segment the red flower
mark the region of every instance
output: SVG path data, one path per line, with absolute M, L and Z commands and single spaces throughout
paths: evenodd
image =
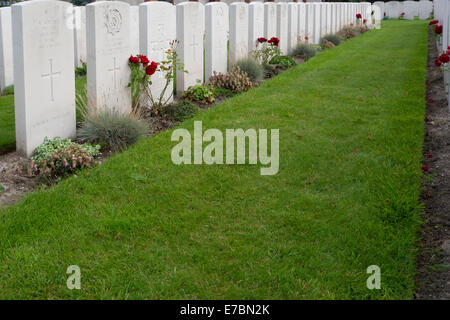
M 443 26 L 441 25 L 436 25 L 435 28 L 435 30 L 434 30 L 436 34 L 442 34 L 443 28 Z
M 148 75 L 152 75 L 154 74 L 156 70 L 158 65 L 157 64 L 156 62 L 152 61 L 145 69 L 146 74 Z
M 428 103 L 432 103 L 435 101 L 432 99 L 428 99 L 427 101 Z
M 362 17 L 363 16 L 359 13 L 357 13 L 356 16 L 357 19 L 361 19 Z
M 280 41 L 277 37 L 273 37 L 267 41 L 269 42 L 267 43 L 271 43 L 273 45 L 278 46 L 278 45 Z
M 436 20 L 431 20 L 433 21 L 430 21 L 429 25 L 434 25 L 438 23 L 440 21 Z
M 444 53 L 440 55 L 438 59 L 440 63 L 441 62 L 443 64 L 448 63 L 450 60 L 450 56 L 446 53 Z
M 139 58 L 141 63 L 145 66 L 147 66 L 150 61 L 149 60 L 145 55 L 140 55 Z
M 436 58 L 435 62 L 434 62 L 437 67 L 440 67 L 441 66 L 441 62 L 437 59 Z
M 267 41 L 267 39 L 263 37 L 260 37 L 256 40 L 260 43 L 268 42 Z
M 363 22 L 363 24 L 366 24 L 367 20 L 368 19 L 364 19 Z
M 422 170 L 425 171 L 429 171 L 429 169 L 426 165 L 422 165 Z
M 308 41 L 309 39 L 309 37 L 307 36 L 305 36 L 305 40 Z
M 139 62 L 139 58 L 137 57 L 135 57 L 131 55 L 129 58 L 129 63 L 138 64 Z
M 427 159 L 429 159 L 433 156 L 431 154 L 427 154 L 425 155 Z

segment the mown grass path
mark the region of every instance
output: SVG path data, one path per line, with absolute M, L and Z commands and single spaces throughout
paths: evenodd
M 113 157 L 102 166 L 66 180 L 57 186 L 28 196 L 16 206 L 0 211 L 0 298 L 245 298 L 287 299 L 342 298 L 365 298 L 401 299 L 413 297 L 415 264 L 421 208 L 418 202 L 424 128 L 426 45 L 426 21 L 385 21 L 382 30 L 375 30 L 327 51 L 265 83 L 260 87 L 235 97 L 195 118 L 203 121 L 203 128 L 280 128 L 280 170 L 276 176 L 261 176 L 257 165 L 173 165 L 170 156 L 172 145 L 170 131 L 140 142 L 129 150 Z M 82 289 L 71 291 L 66 288 L 66 268 L 70 265 L 79 265 L 82 273 Z M 380 265 L 382 276 L 381 290 L 367 290 L 366 284 L 368 265 Z M 192 120 L 181 126 L 193 130 Z

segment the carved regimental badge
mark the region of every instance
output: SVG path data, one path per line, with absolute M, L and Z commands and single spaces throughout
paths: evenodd
M 119 10 L 114 8 L 108 8 L 105 14 L 105 25 L 108 33 L 113 34 L 113 35 L 119 32 L 120 32 L 122 24 L 122 16 Z

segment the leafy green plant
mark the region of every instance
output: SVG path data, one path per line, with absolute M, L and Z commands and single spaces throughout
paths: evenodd
M 352 26 L 344 26 L 337 34 L 343 37 L 344 39 L 348 39 L 356 37 L 358 34 L 357 29 Z
M 209 84 L 214 87 L 218 87 L 228 89 L 236 93 L 240 93 L 241 92 L 246 91 L 253 87 L 253 83 L 250 80 L 248 76 L 245 72 L 241 71 L 239 66 L 235 66 L 231 71 L 225 74 L 219 73 L 214 72 L 214 74 L 209 80 Z
M 324 40 L 331 42 L 334 46 L 338 46 L 342 41 L 342 37 L 340 35 L 336 34 L 329 34 L 325 35 L 321 38 L 320 43 L 322 45 L 324 44 Z
M 212 89 L 216 97 L 229 97 L 227 98 L 234 96 L 235 94 L 232 90 L 225 88 L 217 87 L 213 87 Z
M 317 54 L 317 50 L 315 47 L 308 43 L 300 43 L 296 45 L 292 52 L 292 56 L 298 56 L 308 59 L 316 55 Z
M 77 67 L 75 70 L 75 75 L 78 77 L 86 76 L 87 74 L 87 64 L 86 62 L 82 62 L 82 66 L 81 67 Z
M 264 76 L 264 67 L 253 58 L 251 57 L 247 57 L 249 58 L 242 59 L 237 61 L 235 65 L 239 67 L 243 72 L 247 73 L 247 74 L 249 78 L 253 83 L 257 83 L 261 82 Z
M 182 98 L 184 98 L 191 101 L 194 101 L 206 104 L 211 103 L 215 101 L 215 96 L 213 90 L 207 85 L 202 85 L 198 84 L 198 85 L 191 86 L 183 93 Z
M 292 57 L 288 56 L 276 56 L 270 60 L 270 64 L 275 64 L 279 65 L 284 68 L 288 68 L 293 66 L 297 64 L 296 63 Z
M 176 104 L 172 104 L 168 105 L 162 109 L 162 115 L 165 116 L 171 120 L 180 121 L 182 121 L 186 119 L 191 118 L 196 114 L 198 113 L 198 109 L 193 103 L 189 101 L 183 100 Z
M 79 144 L 67 139 L 62 139 L 56 136 L 53 140 L 46 137 L 43 143 L 35 149 L 34 154 L 28 166 L 27 171 L 30 176 L 37 176 L 42 175 L 55 177 L 58 176 L 64 176 L 75 172 L 81 169 L 95 165 L 98 162 L 94 159 L 100 155 L 100 145 L 92 145 L 88 143 L 84 144 Z
M 120 151 L 125 149 L 136 142 L 141 138 L 147 135 L 148 131 L 147 123 L 143 120 L 141 118 L 137 112 L 127 113 L 120 112 L 116 110 L 104 109 L 99 109 L 95 110 L 90 110 L 85 116 L 79 131 L 79 136 L 82 141 L 101 144 L 101 145 L 109 148 L 113 151 Z
M 0 183 L 0 193 L 4 191 L 5 189 Z
M 13 95 L 14 93 L 14 86 L 12 85 L 5 87 L 3 90 L 1 95 Z
M 279 42 L 279 38 L 273 37 L 268 40 L 262 37 L 257 39 L 256 48 L 252 52 L 252 57 L 258 62 L 264 66 L 269 64 L 270 60 L 276 56 L 281 55 L 279 47 L 278 48 Z

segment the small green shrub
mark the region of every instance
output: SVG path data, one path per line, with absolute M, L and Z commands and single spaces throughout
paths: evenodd
M 77 67 L 75 70 L 75 75 L 78 77 L 86 76 L 87 74 L 87 64 L 86 62 L 82 62 L 82 66 L 81 67 Z
M 58 137 L 49 140 L 46 136 L 43 143 L 35 149 L 33 158 L 32 157 L 27 170 L 30 176 L 37 176 L 42 175 L 55 177 L 58 176 L 64 176 L 75 172 L 81 169 L 95 165 L 98 162 L 94 159 L 100 155 L 100 145 L 80 144 L 73 142 L 68 139 L 62 139 Z
M 337 34 L 341 36 L 345 39 L 348 39 L 356 37 L 358 34 L 357 29 L 351 26 L 344 26 Z
M 338 46 L 342 41 L 342 37 L 337 34 L 327 34 L 321 38 L 320 43 L 322 45 L 324 44 L 324 40 L 326 40 L 330 42 L 336 46 Z
M 234 92 L 228 89 L 219 87 L 213 87 L 213 91 L 216 97 L 229 97 L 227 98 L 234 96 L 235 94 Z
M 4 191 L 5 189 L 0 183 L 0 193 Z
M 12 85 L 5 87 L 2 92 L 2 95 L 13 95 L 14 93 L 14 86 Z
M 135 113 L 123 113 L 116 110 L 104 109 L 99 109 L 97 110 L 90 110 L 85 116 L 79 131 L 79 136 L 81 140 L 93 143 L 97 143 L 109 148 L 113 151 L 120 151 L 125 149 L 136 142 L 141 138 L 147 135 L 148 131 L 147 123 L 141 119 L 139 115 Z
M 211 103 L 215 101 L 215 98 L 213 90 L 207 85 L 193 85 L 195 86 L 191 86 L 183 93 L 182 98 L 192 101 L 194 101 L 206 104 Z
M 162 109 L 162 115 L 165 116 L 171 120 L 180 121 L 194 117 L 198 112 L 198 109 L 192 102 L 184 100 L 176 104 L 171 104 L 167 106 Z
M 298 56 L 308 59 L 316 55 L 317 53 L 317 49 L 310 44 L 308 43 L 300 43 L 296 45 L 292 52 L 292 56 Z
M 254 58 L 248 57 L 249 58 L 242 59 L 238 61 L 235 65 L 235 66 L 239 66 L 240 70 L 246 73 L 251 81 L 254 83 L 258 83 L 261 82 L 264 76 L 264 67 L 255 60 Z
M 271 59 L 270 64 L 275 64 L 279 65 L 284 68 L 288 68 L 293 66 L 297 64 L 296 63 L 291 56 L 275 56 L 275 57 Z
M 360 34 L 362 34 L 370 30 L 369 29 L 366 25 L 362 25 L 357 27 L 357 32 Z
M 235 93 L 239 93 L 248 90 L 253 87 L 253 84 L 246 73 L 240 70 L 240 66 L 235 66 L 231 71 L 225 74 L 219 73 L 214 72 L 214 74 L 209 80 L 209 84 L 214 87 L 218 87 L 228 89 Z

